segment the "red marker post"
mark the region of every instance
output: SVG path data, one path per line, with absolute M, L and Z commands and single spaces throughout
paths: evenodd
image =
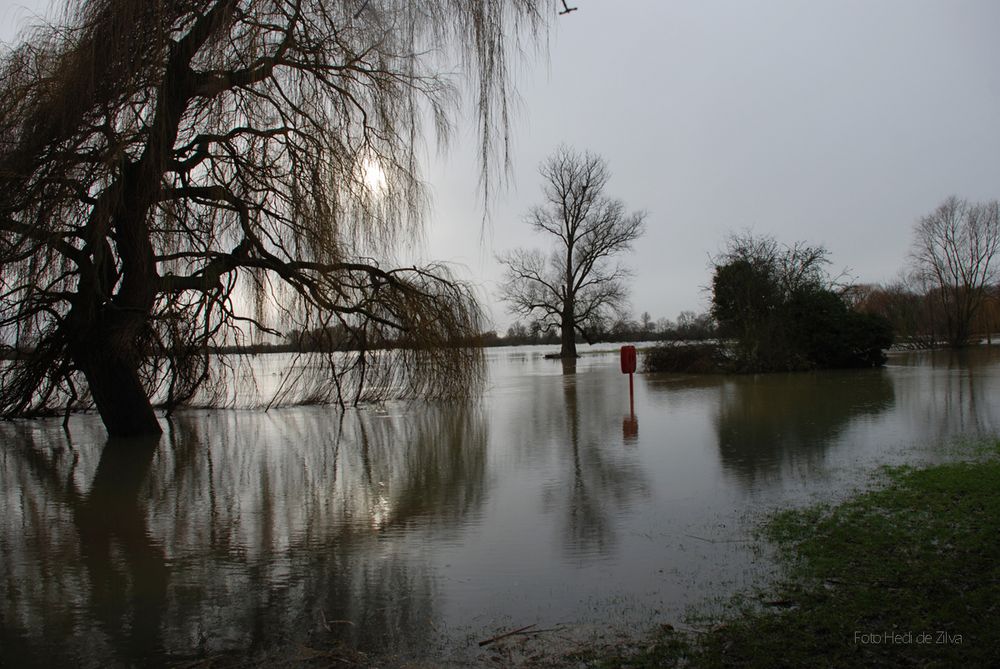
M 636 370 L 636 350 L 634 346 L 622 346 L 620 350 L 621 360 L 621 370 L 623 374 L 629 374 L 630 414 L 634 415 L 634 394 L 633 375 Z
M 635 415 L 634 404 L 634 394 L 633 375 L 636 369 L 636 350 L 634 346 L 621 346 L 621 371 L 629 375 L 630 414 L 623 419 L 623 439 L 626 444 L 632 444 L 636 442 L 638 435 L 638 422 Z

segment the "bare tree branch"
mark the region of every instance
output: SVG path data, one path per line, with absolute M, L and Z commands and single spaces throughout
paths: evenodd
M 598 156 L 588 153 L 581 154 L 562 146 L 540 166 L 546 203 L 531 209 L 526 219 L 533 229 L 555 239 L 555 248 L 547 262 L 542 252 L 519 249 L 499 255 L 497 260 L 506 267 L 500 294 L 512 313 L 536 319 L 543 329 L 560 327 L 562 335 L 561 357 L 576 357 L 575 333 L 579 332 L 589 342 L 589 330 L 613 313 L 623 309 L 627 299 L 625 280 L 629 275 L 625 269 L 608 264 L 609 259 L 627 250 L 642 233 L 646 216 L 644 212 L 627 213 L 623 202 L 603 195 L 610 176 L 606 162 Z
M 11 362 L 0 369 L 0 412 L 4 417 L 96 405 L 111 433 L 152 433 L 160 430 L 149 398 L 171 408 L 200 396 L 218 399 L 229 368 L 212 350 L 263 341 L 281 331 L 309 332 L 334 327 L 353 357 L 326 355 L 310 382 L 309 398 L 341 401 L 399 394 L 468 392 L 481 377 L 481 359 L 466 346 L 480 329 L 480 313 L 469 288 L 441 266 L 392 269 L 392 256 L 400 241 L 416 236 L 427 212 L 417 150 L 432 133 L 443 141 L 459 102 L 457 68 L 466 75 L 478 108 L 484 184 L 505 154 L 511 55 L 544 32 L 552 0 L 434 0 L 422 3 L 344 0 L 193 0 L 147 3 L 118 0 L 68 0 L 65 26 L 41 27 L 0 59 L 0 343 Z M 384 172 L 384 184 L 373 190 L 364 177 L 370 168 Z
M 920 219 L 915 226 L 911 255 L 919 278 L 934 286 L 933 296 L 945 318 L 945 335 L 949 344 L 955 348 L 968 344 L 972 326 L 986 300 L 989 287 L 997 282 L 1000 273 L 997 256 L 1000 249 L 1000 202 L 972 203 L 950 196 L 933 213 Z

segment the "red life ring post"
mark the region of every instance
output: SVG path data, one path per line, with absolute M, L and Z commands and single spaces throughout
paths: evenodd
M 636 370 L 636 362 L 637 358 L 635 346 L 627 345 L 629 346 L 622 346 L 620 350 L 621 362 L 621 370 L 623 374 L 629 374 L 630 415 L 634 416 L 634 394 L 633 375 Z

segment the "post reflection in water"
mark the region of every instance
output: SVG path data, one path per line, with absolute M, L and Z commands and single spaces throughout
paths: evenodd
M 554 440 L 569 452 L 561 458 L 571 471 L 568 480 L 562 479 L 545 487 L 545 505 L 547 509 L 562 509 L 564 549 L 576 559 L 608 555 L 620 538 L 612 519 L 638 499 L 647 496 L 649 491 L 645 476 L 634 460 L 622 457 L 613 447 L 615 441 L 613 437 L 615 407 L 609 405 L 604 379 L 590 375 L 577 375 L 577 359 L 562 359 L 562 395 L 565 424 L 555 430 Z M 550 411 L 559 409 L 553 404 Z
M 628 445 L 635 445 L 638 441 L 639 429 L 638 419 L 634 412 L 623 417 L 622 426 L 623 442 Z

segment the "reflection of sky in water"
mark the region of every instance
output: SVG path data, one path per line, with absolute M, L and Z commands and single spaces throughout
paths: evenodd
M 774 507 L 848 495 L 878 463 L 934 460 L 936 444 L 955 435 L 996 433 L 1000 411 L 1000 355 L 986 352 L 894 355 L 885 370 L 745 377 L 636 376 L 636 426 L 630 426 L 627 378 L 619 373 L 616 353 L 586 355 L 571 368 L 541 357 L 546 348 L 490 350 L 491 377 L 486 397 L 468 405 L 393 404 L 342 414 L 326 406 L 270 411 L 190 411 L 176 415 L 155 448 L 106 449 L 98 418 L 77 417 L 69 444 L 56 419 L 0 425 L 0 589 L 0 664 L 24 662 L 100 665 L 108 657 L 139 664 L 164 655 L 179 661 L 206 652 L 254 649 L 344 639 L 365 648 L 435 655 L 478 652 L 473 640 L 502 627 L 564 623 L 623 625 L 677 620 L 686 605 L 743 586 L 767 572 L 767 561 L 745 539 L 761 513 Z

